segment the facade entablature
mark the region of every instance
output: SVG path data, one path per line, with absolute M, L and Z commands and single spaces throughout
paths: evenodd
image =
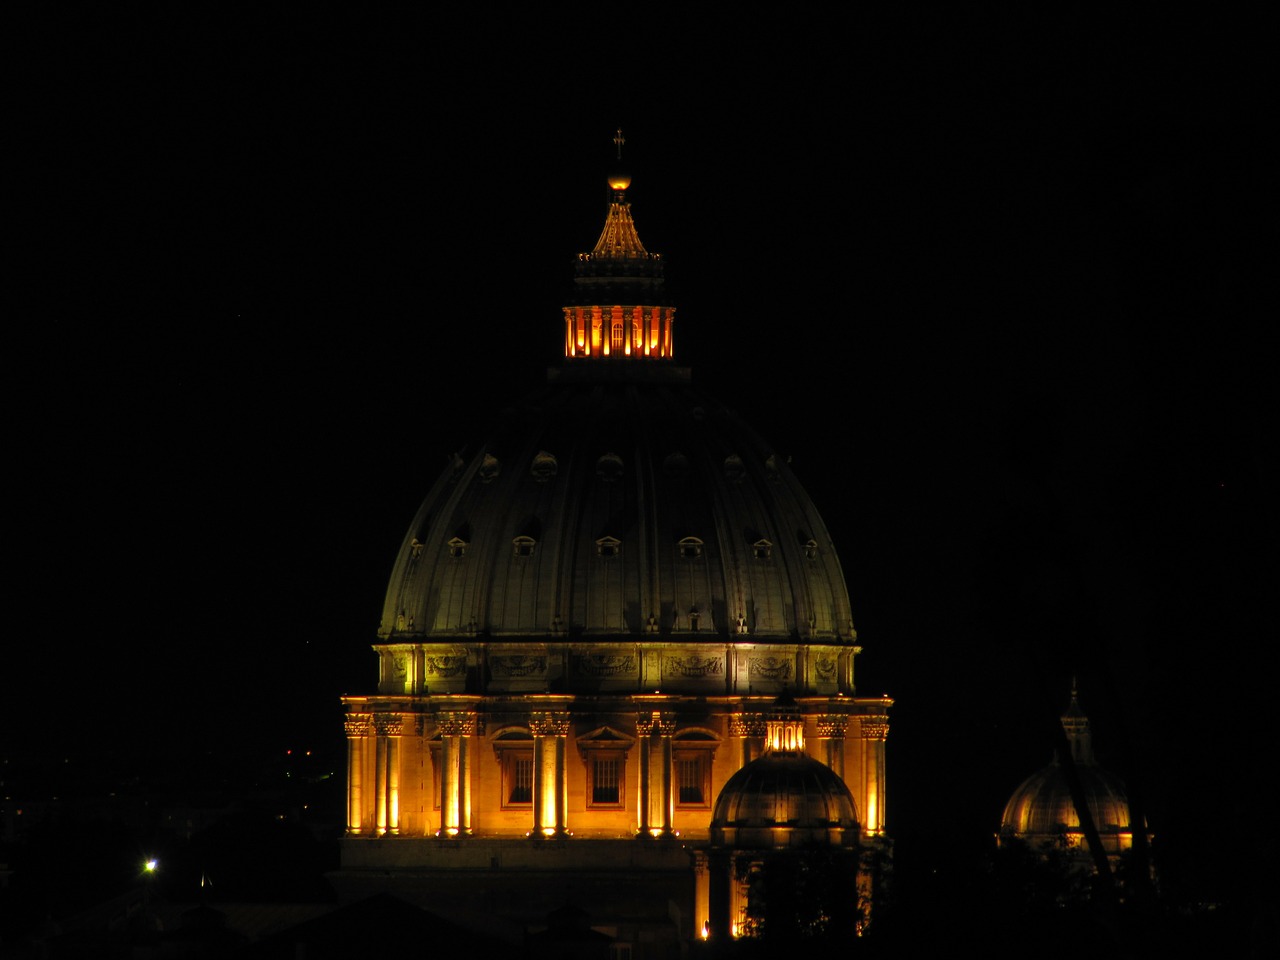
M 679 642 L 512 642 L 500 640 L 476 640 L 454 643 L 376 644 L 380 667 L 379 693 L 384 695 L 483 694 L 534 694 L 560 690 L 576 694 L 616 694 L 668 692 L 710 696 L 740 694 L 851 695 L 855 692 L 854 659 L 860 647 L 839 644 Z

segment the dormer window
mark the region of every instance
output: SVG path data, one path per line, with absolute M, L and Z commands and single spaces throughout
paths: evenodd
M 605 536 L 596 541 L 598 555 L 603 558 L 613 558 L 619 556 L 621 545 L 621 541 L 611 536 Z
M 806 558 L 810 560 L 816 559 L 818 554 L 818 543 L 810 538 L 804 545 L 804 550 Z
M 621 478 L 624 468 L 622 458 L 613 452 L 603 454 L 596 462 L 596 475 L 604 482 L 612 482 Z
M 696 559 L 702 556 L 703 541 L 696 537 L 690 537 L 682 538 L 678 543 L 679 556 L 684 559 Z
M 554 455 L 546 451 L 540 451 L 534 458 L 531 465 L 531 474 L 534 480 L 541 483 L 546 483 L 555 477 L 558 471 L 558 464 Z
M 533 538 L 526 536 L 517 536 L 513 541 L 514 556 L 518 558 L 525 558 L 532 557 L 534 553 L 536 542 Z
M 771 556 L 772 544 L 768 539 L 762 539 L 755 541 L 752 545 L 754 557 L 758 560 L 768 560 Z
M 477 475 L 480 482 L 486 484 L 490 483 L 498 477 L 501 471 L 500 463 L 496 458 L 491 455 L 486 453 L 478 470 Z
M 458 537 L 454 537 L 448 541 L 447 545 L 449 550 L 449 554 L 451 558 L 457 559 L 461 558 L 465 555 L 468 545 L 466 541 Z

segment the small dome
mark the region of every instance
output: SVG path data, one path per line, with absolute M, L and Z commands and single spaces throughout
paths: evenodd
M 1002 838 L 1018 838 L 1036 846 L 1066 842 L 1068 846 L 1079 845 L 1082 829 L 1065 771 L 1056 759 L 1025 780 L 1014 792 L 1003 811 L 1000 833 Z M 1073 683 L 1071 701 L 1061 720 L 1071 751 L 1073 765 L 1080 780 L 1089 813 L 1107 851 L 1113 855 L 1130 846 L 1132 833 L 1127 792 L 1120 778 L 1099 766 L 1094 759 L 1088 718 L 1080 707 Z
M 852 794 L 839 776 L 826 765 L 801 752 L 771 752 L 749 763 L 728 780 L 716 800 L 711 823 L 711 835 L 713 844 L 737 848 L 771 848 L 820 844 L 851 847 L 857 841 L 857 813 Z
M 1039 837 L 1052 838 L 1082 829 L 1063 768 L 1055 761 L 1029 777 L 1015 790 L 1003 813 L 1001 834 L 1020 836 L 1026 839 Z M 1119 778 L 1096 765 L 1077 765 L 1077 771 L 1082 783 L 1088 807 L 1096 827 L 1102 835 L 1127 833 L 1131 830 L 1127 793 Z

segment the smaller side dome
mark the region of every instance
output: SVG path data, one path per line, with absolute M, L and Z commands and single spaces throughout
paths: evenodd
M 741 849 L 772 849 L 811 845 L 856 846 L 858 835 L 858 820 L 855 802 L 849 789 L 834 770 L 803 752 L 802 720 L 794 700 L 784 695 L 776 704 L 767 724 L 767 752 L 735 773 L 724 786 L 715 802 L 710 828 L 713 845 Z
M 1013 793 L 1002 814 L 1000 839 L 1021 839 L 1036 848 L 1064 843 L 1069 847 L 1078 847 L 1082 844 L 1083 831 L 1065 771 L 1056 758 L 1022 782 Z M 1133 840 L 1127 792 L 1121 779 L 1098 765 L 1093 754 L 1088 718 L 1080 707 L 1073 683 L 1070 705 L 1060 718 L 1071 749 L 1072 760 L 1081 784 L 1089 813 L 1108 853 L 1113 856 L 1128 848 Z
M 752 761 L 731 777 L 716 799 L 711 824 L 712 844 L 733 848 L 762 849 L 815 845 L 856 846 L 858 827 L 854 800 L 846 785 L 833 770 L 808 755 L 771 753 Z
M 1014 792 L 1005 808 L 1000 832 L 1005 836 L 1016 836 L 1034 843 L 1041 841 L 1055 842 L 1058 838 L 1080 832 L 1081 826 L 1065 774 L 1061 766 L 1054 762 L 1027 778 Z M 1127 793 L 1119 778 L 1098 766 L 1078 766 L 1078 771 L 1090 814 L 1106 845 L 1120 833 L 1128 834 L 1131 830 Z

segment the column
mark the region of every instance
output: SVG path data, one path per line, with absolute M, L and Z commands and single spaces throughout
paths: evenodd
M 364 714 L 348 714 L 345 718 L 345 730 L 348 740 L 347 815 L 347 835 L 356 836 L 363 834 L 364 790 L 365 745 L 370 729 L 370 718 Z
M 473 712 L 448 711 L 437 714 L 436 720 L 441 739 L 440 801 L 441 813 L 441 827 L 436 836 L 450 838 L 471 834 L 470 802 L 470 760 L 469 739 L 476 733 L 477 717 Z
M 413 716 L 413 734 L 416 739 L 417 754 L 421 762 L 430 762 L 433 769 L 436 761 L 432 755 L 427 738 L 429 722 L 434 718 L 426 714 L 416 712 Z M 420 829 L 423 837 L 432 835 L 430 813 L 431 806 L 435 804 L 431 792 L 424 788 L 421 793 L 429 802 L 425 804 Z M 431 783 L 429 772 L 427 778 L 427 783 Z
M 745 766 L 761 754 L 767 730 L 764 715 L 759 713 L 739 713 L 731 716 L 729 720 L 729 735 L 739 738 L 741 747 L 740 766 Z
M 817 736 L 825 741 L 825 762 L 843 781 L 844 777 L 844 744 L 848 723 L 848 716 L 841 714 L 821 714 L 816 717 Z
M 533 836 L 541 838 L 563 838 L 569 835 L 567 828 L 567 784 L 565 758 L 565 750 L 570 721 L 568 712 L 533 713 L 530 718 L 530 729 L 534 737 L 534 777 L 533 794 L 534 823 Z
M 652 739 L 656 714 L 639 714 L 637 718 L 637 726 L 639 770 L 637 798 L 638 830 L 637 836 L 644 838 L 650 837 L 652 828 L 650 778 Z
M 385 800 L 386 792 L 386 738 L 378 731 L 375 736 L 375 794 L 374 798 L 375 810 L 375 834 L 380 837 L 385 836 L 387 829 L 387 812 Z
M 660 836 L 669 837 L 673 835 L 673 812 L 674 802 L 672 778 L 673 767 L 672 740 L 676 727 L 675 715 L 662 713 L 657 719 L 661 751 L 661 792 L 659 796 L 661 802 L 660 821 Z
M 711 927 L 710 918 L 710 886 L 708 852 L 704 850 L 693 850 L 695 881 L 694 918 L 694 936 L 700 940 L 709 940 Z
M 403 721 L 400 713 L 375 713 L 372 718 L 376 737 L 375 760 L 375 827 L 378 836 L 394 835 L 399 833 L 399 742 Z
M 885 776 L 885 744 L 889 727 L 888 719 L 883 716 L 863 716 L 861 720 L 861 733 L 864 744 L 864 772 L 865 816 L 864 833 L 868 835 L 879 835 L 883 832 L 886 819 Z

